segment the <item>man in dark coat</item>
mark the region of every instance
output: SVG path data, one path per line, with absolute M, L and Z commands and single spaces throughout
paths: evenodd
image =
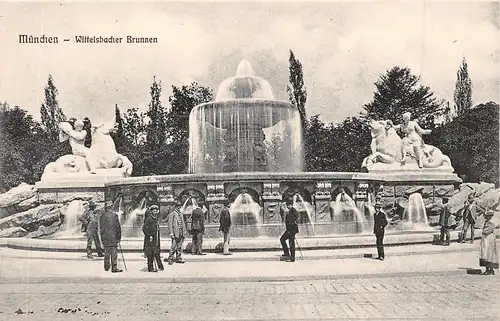
M 87 245 L 86 249 L 88 258 L 91 259 L 93 258 L 92 253 L 92 242 L 96 243 L 95 244 L 98 255 L 98 257 L 104 257 L 103 251 L 99 237 L 98 226 L 99 219 L 96 210 L 96 204 L 91 200 L 90 200 L 87 208 L 84 213 L 80 219 L 81 223 L 86 227 L 87 239 Z
M 287 204 L 288 210 L 285 215 L 285 223 L 286 229 L 280 239 L 284 254 L 282 257 L 285 261 L 290 262 L 295 262 L 295 236 L 299 231 L 297 222 L 298 218 L 298 214 L 297 210 L 293 207 L 291 203 Z M 286 243 L 287 239 L 289 244 L 289 249 Z
M 197 255 L 205 255 L 202 251 L 203 234 L 205 231 L 204 218 L 204 214 L 201 208 L 197 207 L 192 211 L 192 228 L 193 238 L 194 242 L 192 246 L 193 246 L 194 254 Z
M 159 270 L 164 270 L 163 264 L 162 264 L 160 256 L 161 247 L 160 246 L 160 232 L 158 214 L 159 216 L 159 208 L 157 205 L 153 205 L 148 209 L 149 215 L 146 216 L 143 227 L 143 233 L 144 233 L 146 242 L 145 247 L 145 253 L 147 257 L 148 272 L 156 272 L 158 271 L 153 267 L 154 259 L 156 262 Z
M 388 223 L 385 213 L 381 210 L 381 206 L 378 202 L 374 207 L 376 211 L 374 215 L 374 233 L 376 237 L 376 243 L 378 255 L 378 259 L 382 261 L 385 259 L 384 246 L 383 241 L 385 232 L 385 228 Z
M 117 268 L 117 260 L 118 256 L 117 249 L 118 245 L 121 240 L 121 227 L 118 216 L 117 214 L 111 211 L 108 211 L 100 217 L 101 235 L 101 239 L 104 246 L 104 268 L 107 272 L 111 266 L 111 271 L 114 273 L 122 272 L 122 270 Z
M 451 212 L 451 207 L 449 203 L 448 202 L 448 198 L 444 197 L 442 201 L 443 201 L 443 206 L 441 209 L 439 224 L 440 226 L 440 237 L 439 244 L 446 246 L 450 246 L 449 218 L 450 220 Z
M 180 212 L 178 208 L 175 208 L 169 215 L 168 219 L 168 223 L 170 235 L 172 241 L 168 259 L 166 257 L 165 260 L 171 266 L 174 262 L 174 254 L 175 256 L 175 263 L 186 263 L 182 259 L 182 245 L 184 241 L 185 237 L 185 232 L 186 228 L 183 216 Z
M 229 251 L 229 247 L 230 239 L 229 233 L 232 223 L 230 213 L 227 207 L 225 206 L 221 209 L 220 216 L 220 222 L 219 231 L 223 233 L 224 242 L 223 249 L 223 255 L 231 255 L 233 254 Z
M 468 200 L 465 204 L 462 211 L 463 215 L 463 224 L 461 238 L 460 243 L 465 243 L 468 229 L 470 228 L 471 232 L 471 236 L 470 243 L 472 244 L 474 240 L 475 223 L 477 218 L 485 211 L 475 203 L 473 194 L 468 195 Z

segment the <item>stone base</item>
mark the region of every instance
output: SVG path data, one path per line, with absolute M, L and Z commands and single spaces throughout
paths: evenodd
M 105 202 L 105 185 L 107 181 L 107 177 L 96 177 L 91 180 L 85 179 L 76 180 L 76 179 L 65 181 L 51 181 L 37 182 L 35 185 L 38 190 L 38 194 L 40 204 L 66 203 L 76 199 L 88 200 L 92 199 L 96 202 Z
M 112 168 L 110 169 L 102 169 L 96 170 L 95 174 L 90 173 L 89 171 L 73 172 L 66 172 L 62 173 L 56 172 L 47 172 L 43 174 L 41 178 L 41 182 L 48 182 L 71 181 L 75 180 L 78 181 L 87 181 L 104 180 L 102 179 L 108 180 L 124 178 L 126 177 L 125 169 L 121 168 Z
M 428 172 L 431 173 L 435 172 L 446 173 L 453 173 L 454 171 L 453 167 L 449 165 L 445 165 L 434 168 L 419 168 L 417 163 L 410 163 L 403 165 L 399 163 L 389 164 L 380 163 L 377 163 L 365 166 L 369 173 L 378 173 L 382 172 L 386 173 L 386 172 L 390 173 L 397 172 L 419 172 L 424 173 Z

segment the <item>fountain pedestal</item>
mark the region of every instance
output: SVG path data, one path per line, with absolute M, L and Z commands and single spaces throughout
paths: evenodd
M 208 213 L 207 212 L 206 223 L 209 224 L 218 224 L 220 219 L 220 212 L 226 203 L 227 199 L 224 193 L 224 185 L 218 184 L 213 182 L 207 184 L 207 196 L 205 200 L 206 201 Z
M 282 196 L 279 190 L 280 184 L 276 182 L 271 183 L 263 183 L 263 193 L 262 197 L 263 205 L 263 221 L 265 224 L 274 223 L 281 223 L 282 219 L 280 213 L 281 209 L 280 205 L 282 200 Z
M 316 191 L 313 196 L 314 197 L 315 213 L 315 222 L 326 222 L 332 220 L 332 213 L 330 203 L 332 201 L 331 192 L 332 184 L 329 182 L 317 182 L 316 185 Z
M 168 215 L 172 212 L 175 207 L 175 198 L 174 198 L 172 185 L 168 184 L 157 185 L 156 190 L 158 197 L 158 201 L 160 209 L 160 219 L 163 221 L 167 221 Z

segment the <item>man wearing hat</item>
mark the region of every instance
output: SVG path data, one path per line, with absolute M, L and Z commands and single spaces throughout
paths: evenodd
M 204 217 L 204 213 L 200 207 L 194 207 L 192 214 L 192 231 L 193 235 L 192 252 L 196 255 L 205 255 L 202 251 L 203 233 L 204 235 L 205 230 Z
M 226 205 L 227 205 L 227 200 L 220 212 L 220 217 L 219 224 L 220 222 L 219 231 L 223 233 L 223 241 L 224 239 L 223 248 L 223 255 L 232 255 L 232 254 L 229 250 L 230 237 L 229 234 L 232 223 L 232 222 L 229 210 Z
M 440 229 L 440 237 L 439 244 L 446 246 L 450 245 L 449 221 L 449 219 L 451 215 L 451 207 L 449 203 L 448 204 L 448 199 L 447 197 L 443 197 L 442 202 L 443 202 L 443 206 L 441 209 L 439 224 L 441 228 Z M 445 237 L 446 235 L 446 239 L 445 241 Z
M 480 256 L 479 265 L 486 267 L 486 271 L 482 275 L 495 275 L 494 269 L 498 269 L 499 267 L 498 253 L 496 245 L 496 236 L 494 232 L 499 225 L 498 221 L 493 219 L 494 213 L 492 210 L 488 210 L 484 213 L 485 221 L 483 229 L 480 246 Z
M 92 242 L 94 242 L 97 250 L 98 257 L 104 257 L 103 251 L 99 237 L 98 228 L 98 222 L 99 220 L 98 215 L 96 212 L 96 204 L 91 200 L 90 200 L 87 207 L 84 212 L 84 213 L 80 219 L 81 223 L 82 221 L 82 226 L 86 226 L 87 240 L 87 245 L 86 250 L 88 259 L 93 259 L 92 252 Z
M 376 203 L 374 207 L 375 208 L 374 221 L 374 233 L 376 237 L 376 243 L 378 255 L 377 259 L 383 261 L 385 258 L 384 248 L 383 241 L 385 232 L 385 228 L 388 223 L 385 213 L 381 209 L 380 203 Z
M 159 209 L 158 205 L 153 205 L 149 207 L 148 212 L 149 212 L 145 219 L 143 227 L 143 232 L 145 236 L 145 253 L 147 257 L 147 264 L 149 272 L 154 272 L 158 271 L 154 267 L 154 261 L 156 261 L 157 267 L 160 270 L 164 270 L 163 264 L 162 264 L 160 256 L 161 247 L 160 246 L 160 237 L 159 218 L 158 220 L 159 213 Z
M 463 224 L 461 238 L 460 243 L 465 243 L 468 229 L 470 228 L 471 232 L 471 236 L 470 243 L 472 244 L 474 240 L 474 236 L 475 224 L 477 217 L 481 215 L 484 210 L 475 203 L 473 194 L 470 194 L 467 201 L 464 206 L 462 211 L 463 215 Z
M 120 269 L 119 270 L 117 265 L 118 261 L 118 245 L 121 240 L 121 236 L 122 232 L 120 222 L 117 213 L 111 211 L 107 211 L 100 217 L 99 221 L 101 229 L 100 228 L 101 237 L 104 247 L 104 268 L 106 272 L 111 268 L 112 273 L 118 273 L 124 271 Z
M 169 266 L 174 263 L 174 255 L 175 257 L 175 263 L 186 263 L 182 259 L 182 247 L 185 237 L 185 233 L 186 227 L 184 221 L 183 214 L 181 214 L 179 208 L 175 208 L 169 215 L 168 222 L 170 237 L 172 241 L 168 259 L 166 257 L 163 261 L 168 261 Z
M 286 229 L 280 239 L 280 243 L 281 243 L 284 254 L 282 257 L 286 262 L 295 262 L 295 236 L 299 231 L 297 222 L 298 218 L 298 214 L 297 210 L 293 207 L 292 203 L 287 203 L 287 209 L 288 209 L 285 213 L 285 223 Z M 289 244 L 289 249 L 286 243 L 287 239 Z

